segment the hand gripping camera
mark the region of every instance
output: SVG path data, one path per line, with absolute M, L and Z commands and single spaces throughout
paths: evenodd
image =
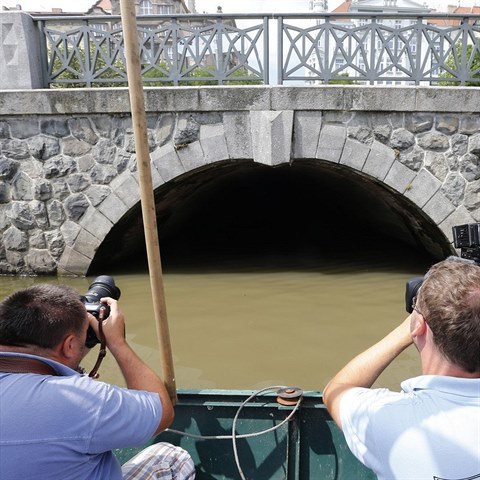
M 116 286 L 113 278 L 106 275 L 101 275 L 92 282 L 87 293 L 79 298 L 84 303 L 86 310 L 97 318 L 106 319 L 110 313 L 110 309 L 108 305 L 100 302 L 100 299 L 104 297 L 110 297 L 116 300 L 120 298 L 121 293 L 120 289 Z M 91 326 L 89 327 L 87 332 L 87 336 L 85 344 L 88 348 L 92 348 L 100 342 Z
M 474 262 L 480 266 L 480 223 L 473 224 L 466 224 L 452 227 L 455 248 L 460 249 L 461 251 L 461 258 Z M 413 312 L 412 306 L 413 299 L 417 294 L 425 278 L 423 277 L 415 277 L 407 281 L 405 294 L 406 310 L 409 314 Z

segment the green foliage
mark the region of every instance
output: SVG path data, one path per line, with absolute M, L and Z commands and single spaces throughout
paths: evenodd
M 472 63 L 469 68 L 469 72 L 474 78 L 478 78 L 478 80 L 473 80 L 465 83 L 466 86 L 480 86 L 480 53 L 478 47 L 474 54 Z M 453 71 L 457 71 L 460 62 L 462 49 L 462 44 L 457 43 L 455 47 L 455 51 L 450 54 L 445 63 L 447 67 Z M 459 86 L 459 81 L 444 80 L 439 82 L 439 85 L 444 86 Z M 445 72 L 441 73 L 440 77 L 447 79 L 455 78 L 455 75 L 446 70 Z M 467 48 L 467 56 L 466 54 L 467 61 L 472 58 L 473 49 L 473 45 L 468 45 Z
M 198 86 L 209 85 L 219 85 L 218 81 L 214 79 L 216 68 L 213 66 L 200 66 L 202 67 L 197 67 L 189 77 L 197 78 L 199 80 L 195 80 L 186 82 L 180 82 L 180 85 L 194 85 Z M 244 67 L 240 67 L 231 73 L 223 80 L 223 84 L 230 85 L 258 85 L 263 83 L 262 81 L 255 77 Z M 242 77 L 254 77 L 251 79 L 238 79 Z M 210 76 L 213 80 L 207 80 Z
M 75 50 L 66 50 L 66 43 L 62 43 L 54 49 L 50 49 L 51 72 L 52 82 L 50 86 L 54 88 L 114 87 L 126 86 L 126 69 L 123 59 L 118 56 L 112 64 L 106 61 L 109 57 L 106 45 L 101 44 L 96 46 L 90 42 L 89 56 L 87 60 L 83 47 L 79 47 Z M 184 80 L 178 83 L 182 86 L 195 86 L 216 85 L 220 84 L 215 78 L 216 67 L 207 65 L 194 67 L 189 72 L 187 67 L 183 68 Z M 143 65 L 142 77 L 146 86 L 173 86 L 174 82 L 169 79 L 171 66 L 169 62 L 163 61 L 155 65 Z M 264 83 L 252 74 L 244 67 L 239 67 L 225 77 L 223 83 L 229 85 L 256 85 Z M 89 68 L 95 77 L 88 85 L 84 80 L 84 68 Z M 62 64 L 62 58 L 67 59 L 69 55 L 71 59 L 67 67 Z
M 127 85 L 126 81 L 120 82 L 109 82 L 108 79 L 121 79 L 126 77 L 126 69 L 122 58 L 119 58 L 119 53 L 111 64 L 106 61 L 109 57 L 109 53 L 105 44 L 101 44 L 96 46 L 91 42 L 89 46 L 89 56 L 87 60 L 85 49 L 78 46 L 76 50 L 70 49 L 66 50 L 66 45 L 63 41 L 54 51 L 51 47 L 49 54 L 49 58 L 53 61 L 51 68 L 51 75 L 53 80 L 50 86 L 53 88 L 83 88 L 88 86 L 97 87 L 118 87 Z M 90 69 L 91 73 L 96 75 L 89 86 L 84 80 L 85 68 Z M 62 59 L 68 58 L 70 55 L 71 59 L 67 66 L 62 65 Z
M 339 74 L 338 77 L 345 77 L 343 78 L 339 78 L 331 80 L 328 81 L 328 85 L 352 85 L 356 84 L 356 82 L 350 79 L 348 79 L 349 75 L 348 72 L 344 72 Z

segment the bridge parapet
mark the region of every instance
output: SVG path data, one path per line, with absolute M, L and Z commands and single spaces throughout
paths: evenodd
M 173 181 L 179 183 L 201 170 L 211 169 L 213 177 L 217 166 L 251 161 L 272 166 L 307 161 L 320 168 L 327 164 L 347 175 L 357 175 L 409 200 L 418 213 L 428 219 L 451 241 L 451 225 L 480 221 L 480 114 L 477 101 L 479 88 L 422 89 L 414 88 L 338 87 L 206 87 L 146 89 L 146 101 L 154 187 L 161 196 L 162 187 Z M 128 113 L 128 92 L 124 89 L 0 92 L 0 273 L 85 275 L 100 245 L 117 222 L 139 202 L 133 134 Z
M 165 85 L 234 84 L 245 82 L 260 84 L 295 82 L 325 84 L 332 82 L 392 85 L 441 85 L 444 81 L 456 85 L 480 85 L 478 62 L 479 14 L 430 13 L 426 7 L 412 13 L 380 13 L 376 12 L 289 14 L 225 14 L 151 15 L 138 17 L 139 49 L 142 56 L 142 72 L 145 84 L 151 86 Z M 0 78 L 0 89 L 33 88 L 56 86 L 119 86 L 127 82 L 121 20 L 118 15 L 82 16 L 71 15 L 32 17 L 21 11 L 0 12 L 0 29 L 3 38 L 0 44 L 0 64 L 3 74 Z M 276 39 L 268 33 L 273 27 L 277 30 Z

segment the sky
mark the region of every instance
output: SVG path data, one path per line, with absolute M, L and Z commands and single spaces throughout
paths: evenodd
M 215 13 L 218 5 L 221 5 L 224 13 L 275 13 L 308 12 L 308 8 L 309 0 L 196 0 L 196 8 L 198 12 Z M 20 4 L 23 10 L 30 11 L 50 11 L 54 7 L 62 8 L 66 12 L 70 11 L 81 12 L 86 10 L 93 4 L 95 0 L 0 0 L 0 7 L 15 7 L 16 4 Z M 480 6 L 480 0 L 415 0 L 419 3 L 425 2 L 430 6 L 440 11 L 446 11 L 447 5 L 451 4 L 456 5 L 460 3 L 461 6 L 471 6 L 475 5 Z M 342 2 L 342 0 L 329 0 L 329 10 L 332 10 Z

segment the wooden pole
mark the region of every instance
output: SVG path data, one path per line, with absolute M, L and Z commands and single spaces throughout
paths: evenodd
M 157 226 L 150 162 L 145 107 L 139 50 L 139 43 L 134 0 L 121 0 L 121 14 L 123 29 L 131 111 L 135 142 L 139 184 L 150 280 L 158 341 L 160 349 L 163 376 L 163 380 L 174 405 L 177 399 L 173 362 L 167 318 Z

